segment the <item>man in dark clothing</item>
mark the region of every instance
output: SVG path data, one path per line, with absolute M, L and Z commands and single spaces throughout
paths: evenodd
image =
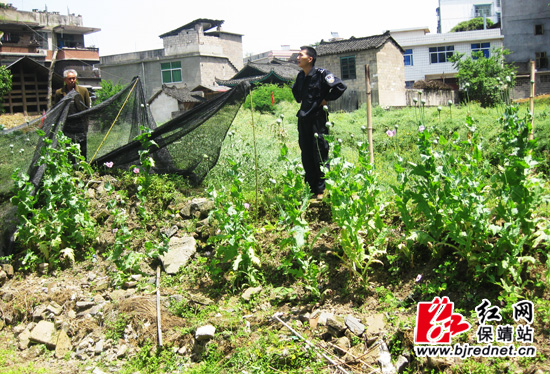
M 313 47 L 302 47 L 297 59 L 299 66 L 302 70 L 298 74 L 292 89 L 293 94 L 297 102 L 302 104 L 297 114 L 298 120 L 299 144 L 302 155 L 302 162 L 305 172 L 305 178 L 310 187 L 311 191 L 320 200 L 325 189 L 324 174 L 321 169 L 321 165 L 328 164 L 329 144 L 323 137 L 329 133 L 326 125 L 329 115 L 322 109 L 328 101 L 338 99 L 347 88 L 343 82 L 327 70 L 314 67 L 317 54 Z
M 64 98 L 67 94 L 74 89 L 77 93 L 70 105 L 69 114 L 73 114 L 90 108 L 91 104 L 90 96 L 87 88 L 77 85 L 77 71 L 70 69 L 65 71 L 64 72 L 64 86 L 55 92 L 54 100 L 54 104 L 56 104 Z M 63 130 L 66 136 L 70 138 L 74 142 L 80 145 L 81 153 L 86 159 L 87 155 L 87 142 L 88 122 L 82 118 L 81 119 L 72 121 L 71 123 L 66 123 Z

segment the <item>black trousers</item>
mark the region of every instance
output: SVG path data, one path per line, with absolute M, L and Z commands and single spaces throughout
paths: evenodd
M 328 129 L 326 126 L 328 116 L 323 110 L 319 110 L 310 117 L 298 119 L 299 147 L 300 145 L 302 162 L 305 172 L 305 181 L 309 184 L 312 194 L 322 194 L 325 189 L 324 173 L 321 169 L 322 165 L 328 166 L 329 145 L 323 136 L 328 135 Z

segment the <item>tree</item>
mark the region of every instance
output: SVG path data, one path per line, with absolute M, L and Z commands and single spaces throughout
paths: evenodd
M 12 89 L 12 75 L 10 70 L 5 66 L 0 66 L 0 111 L 4 113 L 4 110 L 2 106 L 1 106 L 4 96 L 8 94 Z
M 509 100 L 509 93 L 515 84 L 515 66 L 505 63 L 504 56 L 510 53 L 507 49 L 494 48 L 491 52 L 490 57 L 486 58 L 481 51 L 475 52 L 470 56 L 458 53 L 452 56 L 451 60 L 458 71 L 457 76 L 460 86 L 465 95 L 465 100 L 479 101 L 482 107 L 492 107 Z
M 290 102 L 294 102 L 294 98 L 292 93 L 291 86 L 287 84 L 283 85 L 271 84 L 260 84 L 254 88 L 253 95 L 254 110 L 256 110 L 265 113 L 274 113 L 275 109 L 274 104 L 284 101 Z M 248 98 L 243 105 L 244 108 L 250 108 L 250 98 Z
M 464 21 L 458 24 L 449 31 L 452 32 L 458 32 L 478 30 L 484 30 L 484 21 L 482 17 L 478 17 L 467 21 Z M 491 28 L 494 24 L 490 19 L 485 19 L 486 25 L 485 23 L 486 28 Z
M 102 80 L 100 84 L 101 85 L 101 89 L 97 91 L 95 95 L 96 97 L 94 101 L 94 106 L 108 99 L 113 96 L 117 93 L 121 91 L 125 87 L 120 82 L 115 84 L 110 80 Z

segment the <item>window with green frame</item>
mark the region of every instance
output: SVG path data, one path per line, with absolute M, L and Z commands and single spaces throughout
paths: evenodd
M 341 70 L 341 78 L 344 79 L 356 79 L 356 69 L 355 56 L 345 56 L 347 57 L 342 57 L 340 58 Z
M 161 63 L 161 68 L 162 82 L 163 84 L 167 83 L 171 83 L 182 82 L 182 76 L 181 61 L 174 61 L 176 62 Z

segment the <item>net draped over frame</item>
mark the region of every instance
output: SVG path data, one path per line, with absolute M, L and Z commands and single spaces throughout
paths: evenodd
M 136 77 L 123 90 L 104 102 L 87 110 L 75 113 L 75 97 L 79 95 L 73 90 L 54 107 L 39 119 L 2 132 L 0 139 L 0 194 L 7 194 L 12 186 L 11 175 L 16 168 L 27 170 L 33 184 L 38 187 L 43 174 L 43 169 L 37 165 L 44 139 L 37 135 L 37 128 L 42 129 L 55 147 L 57 143 L 56 138 L 59 131 L 83 133 L 86 144 L 86 160 L 91 164 L 97 166 L 113 163 L 113 167 L 125 169 L 140 164 L 139 153 L 142 148 L 142 143 L 134 139 L 141 133 L 140 125 L 152 130 L 150 139 L 159 146 L 153 146 L 148 150 L 155 161 L 154 173 L 174 173 L 187 176 L 192 183 L 200 184 L 212 168 L 216 165 L 224 139 L 241 105 L 244 101 L 250 89 L 249 84 L 243 83 L 228 91 L 184 113 L 157 127 L 147 104 L 140 79 Z

